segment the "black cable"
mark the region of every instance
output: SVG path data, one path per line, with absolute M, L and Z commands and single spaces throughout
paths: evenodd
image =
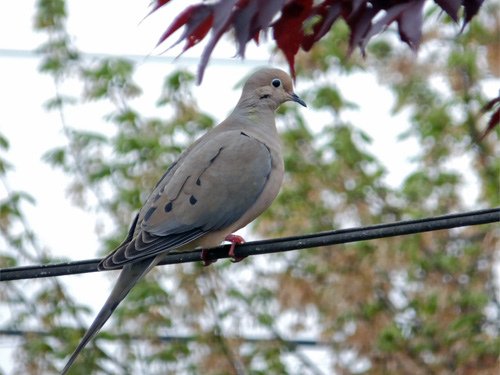
M 313 347 L 332 345 L 328 342 L 311 339 L 279 339 L 270 337 L 246 336 L 228 336 L 227 339 L 234 339 L 238 341 L 255 344 L 270 343 L 283 343 L 292 347 L 300 346 Z M 167 342 L 174 342 L 185 343 L 199 340 L 199 336 L 195 335 L 160 335 L 152 337 L 141 336 L 122 334 L 117 335 L 115 334 L 108 333 L 104 336 L 103 334 L 102 338 L 107 337 L 111 339 L 119 338 L 129 338 L 135 340 L 147 340 Z M 0 336 L 17 337 L 21 337 L 29 339 L 32 336 L 54 336 L 53 334 L 47 331 L 11 329 L 0 329 Z
M 306 235 L 250 242 L 237 246 L 235 253 L 239 257 L 288 251 L 367 240 L 411 234 L 474 225 L 486 224 L 500 221 L 500 208 L 487 209 L 414 220 L 402 221 L 385 224 L 323 232 Z M 54 264 L 28 266 L 0 269 L 0 281 L 4 281 L 24 279 L 68 275 L 91 272 L 96 272 L 100 259 L 87 260 Z M 193 262 L 201 261 L 201 250 L 195 250 L 190 252 L 174 253 L 168 255 L 159 265 Z M 206 259 L 213 260 L 228 258 L 229 244 L 209 250 Z

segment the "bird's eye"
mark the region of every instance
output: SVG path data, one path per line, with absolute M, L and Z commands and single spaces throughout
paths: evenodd
M 271 83 L 273 86 L 277 88 L 280 87 L 281 83 L 282 82 L 278 79 L 273 79 Z

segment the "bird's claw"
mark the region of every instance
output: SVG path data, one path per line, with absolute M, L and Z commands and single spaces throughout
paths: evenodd
M 244 238 L 238 235 L 232 234 L 230 234 L 225 237 L 225 241 L 227 241 L 231 243 L 231 245 L 228 254 L 232 259 L 231 262 L 235 263 L 239 262 L 245 258 L 247 257 L 245 256 L 239 257 L 235 255 L 235 248 L 237 244 L 241 244 L 245 243 L 245 242 Z
M 246 256 L 239 257 L 235 255 L 235 249 L 236 245 L 245 243 L 244 238 L 238 235 L 232 234 L 228 234 L 224 240 L 231 243 L 231 245 L 228 254 L 232 259 L 231 260 L 234 264 L 246 258 Z M 201 249 L 201 259 L 205 267 L 217 261 L 209 258 L 209 249 Z
M 201 258 L 204 267 L 208 266 L 211 264 L 216 262 L 218 260 L 209 259 L 208 254 L 208 249 L 204 249 L 204 247 L 201 251 Z

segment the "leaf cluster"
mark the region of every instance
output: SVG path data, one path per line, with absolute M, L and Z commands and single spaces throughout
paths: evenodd
M 378 0 L 374 1 L 300 0 L 283 1 L 249 0 L 221 0 L 210 3 L 201 3 L 186 7 L 168 27 L 160 38 L 158 44 L 162 43 L 183 26 L 183 32 L 175 44 L 185 41 L 183 52 L 202 41 L 211 30 L 212 34 L 202 54 L 198 74 L 198 81 L 201 82 L 206 65 L 214 48 L 224 34 L 232 32 L 237 43 L 237 55 L 244 57 L 246 46 L 252 39 L 258 43 L 261 33 L 266 33 L 271 30 L 278 49 L 282 51 L 289 65 L 291 73 L 295 78 L 295 57 L 300 49 L 308 51 L 326 35 L 337 21 L 344 20 L 349 29 L 349 53 L 358 46 L 363 52 L 370 39 L 384 30 L 394 22 L 397 26 L 397 31 L 401 40 L 416 50 L 420 44 L 423 22 L 424 0 L 412 1 L 396 1 Z M 434 2 L 455 22 L 460 21 L 459 10 L 463 6 L 463 28 L 476 15 L 483 1 L 437 0 Z M 164 6 L 171 1 L 159 0 L 154 2 L 151 14 Z

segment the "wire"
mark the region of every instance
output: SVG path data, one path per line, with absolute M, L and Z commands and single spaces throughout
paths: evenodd
M 300 236 L 288 237 L 246 243 L 236 246 L 235 256 L 242 257 L 310 248 L 375 239 L 405 235 L 475 225 L 498 222 L 500 221 L 500 207 L 480 210 L 414 220 L 410 220 L 363 227 L 338 230 L 317 233 Z M 56 264 L 38 265 L 0 269 L 0 281 L 5 281 L 68 275 L 92 272 L 96 272 L 100 259 L 91 259 L 80 261 L 68 262 Z M 159 265 L 197 262 L 201 260 L 201 250 L 194 250 L 190 252 L 174 253 L 169 254 Z M 213 260 L 228 258 L 229 245 L 224 245 L 208 250 L 206 260 Z
M 242 341 L 248 343 L 258 344 L 265 343 L 273 343 L 280 342 L 292 346 L 313 347 L 326 346 L 331 345 L 331 342 L 312 339 L 279 339 L 271 337 L 243 336 L 232 336 L 226 338 L 230 340 Z M 101 338 L 107 337 L 113 339 L 118 338 L 130 338 L 134 340 L 147 340 L 167 342 L 188 342 L 200 340 L 198 335 L 160 335 L 151 337 L 123 334 L 114 334 L 108 333 Z M 47 331 L 11 329 L 0 329 L 0 336 L 4 336 L 29 338 L 34 335 L 39 336 L 53 336 L 53 334 Z
M 140 54 L 118 54 L 94 52 L 86 52 L 78 51 L 79 55 L 85 58 L 124 58 L 139 63 L 173 63 L 177 62 L 181 64 L 185 64 L 198 65 L 199 61 L 199 57 L 179 56 L 175 56 L 163 54 L 150 54 L 146 55 Z M 211 57 L 210 63 L 221 66 L 232 65 L 242 65 L 252 67 L 261 66 L 269 63 L 269 59 L 247 59 L 215 57 Z M 0 48 L 0 58 L 25 59 L 39 59 L 43 57 L 43 55 L 35 50 L 23 49 L 18 49 Z

